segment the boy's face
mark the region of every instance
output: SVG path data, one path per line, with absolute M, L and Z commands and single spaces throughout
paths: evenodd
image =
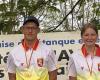
M 38 26 L 33 22 L 27 22 L 22 28 L 22 33 L 24 34 L 24 38 L 29 41 L 32 41 L 37 38 L 37 34 L 38 34 L 40 30 L 39 26 Z

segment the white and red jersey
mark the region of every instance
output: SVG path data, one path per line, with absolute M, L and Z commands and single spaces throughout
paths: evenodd
M 70 56 L 69 60 L 68 71 L 68 76 L 77 77 L 77 80 L 100 80 L 100 48 L 97 44 L 96 47 L 96 53 L 92 58 L 90 54 L 89 56 L 86 52 L 86 49 L 85 48 L 79 49 L 74 53 Z M 85 51 L 84 53 L 82 52 Z
M 49 77 L 48 72 L 55 70 L 56 70 L 56 62 L 55 55 L 54 51 L 49 48 L 49 47 L 45 45 L 41 42 L 37 40 L 36 44 L 34 46 L 36 47 L 31 47 L 33 48 L 29 49 L 22 43 L 15 48 L 11 51 L 8 57 L 7 68 L 8 66 L 8 73 L 16 73 L 16 80 L 49 80 Z M 28 65 L 26 64 L 30 64 L 28 68 L 27 67 Z

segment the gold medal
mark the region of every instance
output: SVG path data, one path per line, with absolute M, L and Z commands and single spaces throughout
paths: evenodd
M 29 72 L 25 72 L 24 74 L 26 78 L 31 78 L 32 76 L 33 75 Z
M 24 69 L 27 71 L 24 72 L 24 76 L 27 78 L 31 78 L 32 76 L 32 74 L 30 68 L 28 69 L 29 68 Z
M 26 68 L 24 72 L 23 71 L 23 75 L 24 79 L 22 80 L 39 80 L 40 77 L 39 77 L 32 67 L 28 67 L 30 68 Z

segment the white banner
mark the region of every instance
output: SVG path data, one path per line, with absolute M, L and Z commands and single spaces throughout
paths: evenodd
M 38 37 L 42 42 L 43 40 L 43 43 L 49 46 L 55 51 L 58 62 L 59 69 L 58 70 L 58 77 L 57 75 L 58 79 L 56 80 L 67 80 L 67 68 L 69 57 L 69 55 L 73 53 L 75 49 L 79 48 L 82 43 L 81 39 L 80 32 L 58 32 L 53 33 L 40 33 L 38 36 Z M 23 35 L 18 34 L 16 35 L 0 35 L 0 80 L 8 80 L 7 71 L 6 65 L 7 61 L 7 59 L 9 52 L 10 51 L 17 45 L 20 43 L 23 38 Z M 97 42 L 100 43 L 100 39 L 99 38 Z

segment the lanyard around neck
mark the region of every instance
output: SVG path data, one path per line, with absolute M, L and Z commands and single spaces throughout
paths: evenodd
M 93 55 L 93 57 L 91 56 L 92 63 L 90 67 L 87 59 L 84 55 L 84 57 L 86 62 L 90 75 L 91 76 L 93 72 L 93 60 L 96 53 L 96 48 L 94 48 Z M 82 52 L 85 53 L 85 51 Z
M 25 52 L 25 56 L 27 68 L 31 67 L 30 66 L 31 61 L 33 53 L 33 48 L 31 48 L 32 50 L 31 54 L 29 58 L 29 61 L 27 57 L 27 52 L 28 51 L 24 50 Z M 33 46 L 34 48 L 35 43 Z M 24 44 L 25 46 L 25 41 Z
M 33 48 L 30 56 L 28 61 L 27 57 L 26 53 L 27 54 L 25 50 L 25 55 L 27 68 L 31 67 L 30 66 L 31 61 L 33 53 Z

